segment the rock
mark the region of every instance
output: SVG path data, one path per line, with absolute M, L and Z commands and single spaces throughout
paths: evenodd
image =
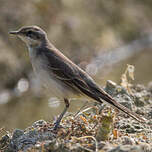
M 137 107 L 143 107 L 145 104 L 143 98 L 141 98 L 141 94 L 137 93 L 139 94 L 136 94 L 135 101 L 134 102 Z
M 19 129 L 16 129 L 13 133 L 12 140 L 15 140 L 24 134 L 24 131 Z
M 142 152 L 140 148 L 141 147 L 135 146 L 125 145 L 122 145 L 118 146 L 115 148 L 109 151 L 110 152 Z
M 126 123 L 122 123 L 120 126 L 120 129 L 124 129 L 131 128 L 131 125 Z
M 140 92 L 146 89 L 144 85 L 138 84 L 135 86 L 134 85 L 134 89 L 138 92 Z
M 115 99 L 117 101 L 121 104 L 130 109 L 131 111 L 132 109 L 132 100 L 128 95 L 124 94 L 122 94 L 124 95 L 120 94 L 116 96 Z
M 145 115 L 146 110 L 145 112 L 144 107 L 137 107 L 136 109 L 136 113 L 140 115 Z
M 49 129 L 49 124 L 47 127 L 47 123 L 45 121 L 41 120 L 38 121 L 32 124 L 32 126 L 28 128 L 24 131 L 19 129 L 17 129 L 13 132 L 12 139 L 9 139 L 10 143 L 9 141 L 7 148 L 8 147 L 6 151 L 14 152 L 22 150 L 22 151 L 26 151 L 35 145 L 36 143 L 41 142 L 49 141 L 49 145 L 48 142 L 47 142 L 46 146 L 50 146 L 48 147 L 52 148 L 51 144 L 52 145 L 56 145 L 51 143 L 54 141 L 55 137 L 54 133 L 50 130 Z M 4 142 L 4 137 L 3 140 Z M 42 127 L 42 131 L 41 129 Z
M 151 152 L 152 151 L 152 147 L 148 144 L 141 144 L 139 145 L 121 145 L 114 148 L 108 151 L 109 152 Z
M 2 148 L 6 147 L 7 143 L 11 142 L 10 141 L 10 137 L 8 135 L 4 135 L 4 137 L 3 135 L 0 141 L 0 149 L 4 149 Z
M 115 92 L 117 85 L 116 83 L 110 80 L 107 80 L 106 84 L 105 91 L 111 95 L 113 95 Z
M 33 129 L 34 128 L 41 127 L 47 124 L 47 122 L 43 120 L 39 120 L 35 122 L 32 124 Z
M 152 119 L 152 110 L 148 113 L 148 117 Z
M 127 94 L 128 96 L 128 94 L 125 88 L 116 84 L 116 83 L 110 80 L 107 80 L 106 87 L 105 86 L 105 91 L 109 94 L 113 96 L 119 94 Z
M 122 144 L 125 145 L 133 145 L 135 142 L 134 141 L 131 137 L 125 136 L 122 138 Z
M 151 103 L 151 95 L 150 91 L 146 90 L 147 89 L 143 86 L 140 88 L 137 84 L 137 86 L 135 86 L 134 90 L 135 89 L 133 94 L 135 102 L 135 105 L 138 107 L 142 107 L 146 105 Z
M 127 128 L 126 131 L 128 133 L 136 133 L 136 131 L 134 127 L 129 127 L 131 128 Z

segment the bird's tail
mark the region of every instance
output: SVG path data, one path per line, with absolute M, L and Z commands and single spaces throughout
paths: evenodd
M 121 104 L 115 101 L 109 94 L 102 90 L 101 91 L 101 97 L 99 98 L 101 98 L 99 102 L 101 102 L 101 99 L 103 99 L 109 104 L 113 106 L 119 110 L 125 113 L 133 118 L 139 122 L 143 123 L 147 122 L 143 119 L 145 118 L 143 118 L 137 114 L 131 111 L 127 108 Z

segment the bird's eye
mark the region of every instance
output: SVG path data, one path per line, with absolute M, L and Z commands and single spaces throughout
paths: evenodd
M 33 32 L 32 31 L 28 31 L 26 35 L 30 37 L 31 37 L 31 36 Z

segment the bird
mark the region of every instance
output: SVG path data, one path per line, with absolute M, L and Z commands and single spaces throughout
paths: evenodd
M 145 122 L 145 119 L 130 110 L 118 102 L 96 83 L 91 76 L 74 63 L 53 45 L 48 39 L 46 32 L 36 25 L 30 26 L 24 26 L 17 30 L 8 32 L 12 35 L 16 35 L 23 41 L 24 41 L 27 46 L 32 66 L 35 74 L 39 79 L 39 80 L 44 86 L 48 88 L 49 92 L 60 99 L 64 100 L 65 104 L 65 107 L 63 111 L 59 116 L 54 125 L 54 129 L 57 129 L 61 121 L 69 107 L 70 103 L 70 98 L 75 97 L 82 96 L 86 96 L 100 103 L 106 102 L 107 103 L 135 119 L 140 122 Z

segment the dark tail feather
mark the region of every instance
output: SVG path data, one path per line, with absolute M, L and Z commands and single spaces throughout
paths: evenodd
M 147 123 L 146 122 L 144 119 L 144 118 L 141 117 L 137 114 L 131 111 L 127 108 L 121 104 L 117 102 L 108 94 L 104 91 L 105 92 L 101 92 L 101 99 L 105 100 L 107 103 L 113 106 L 119 110 L 125 113 L 133 118 L 139 122 L 143 123 Z M 100 100 L 99 102 L 101 102 Z

